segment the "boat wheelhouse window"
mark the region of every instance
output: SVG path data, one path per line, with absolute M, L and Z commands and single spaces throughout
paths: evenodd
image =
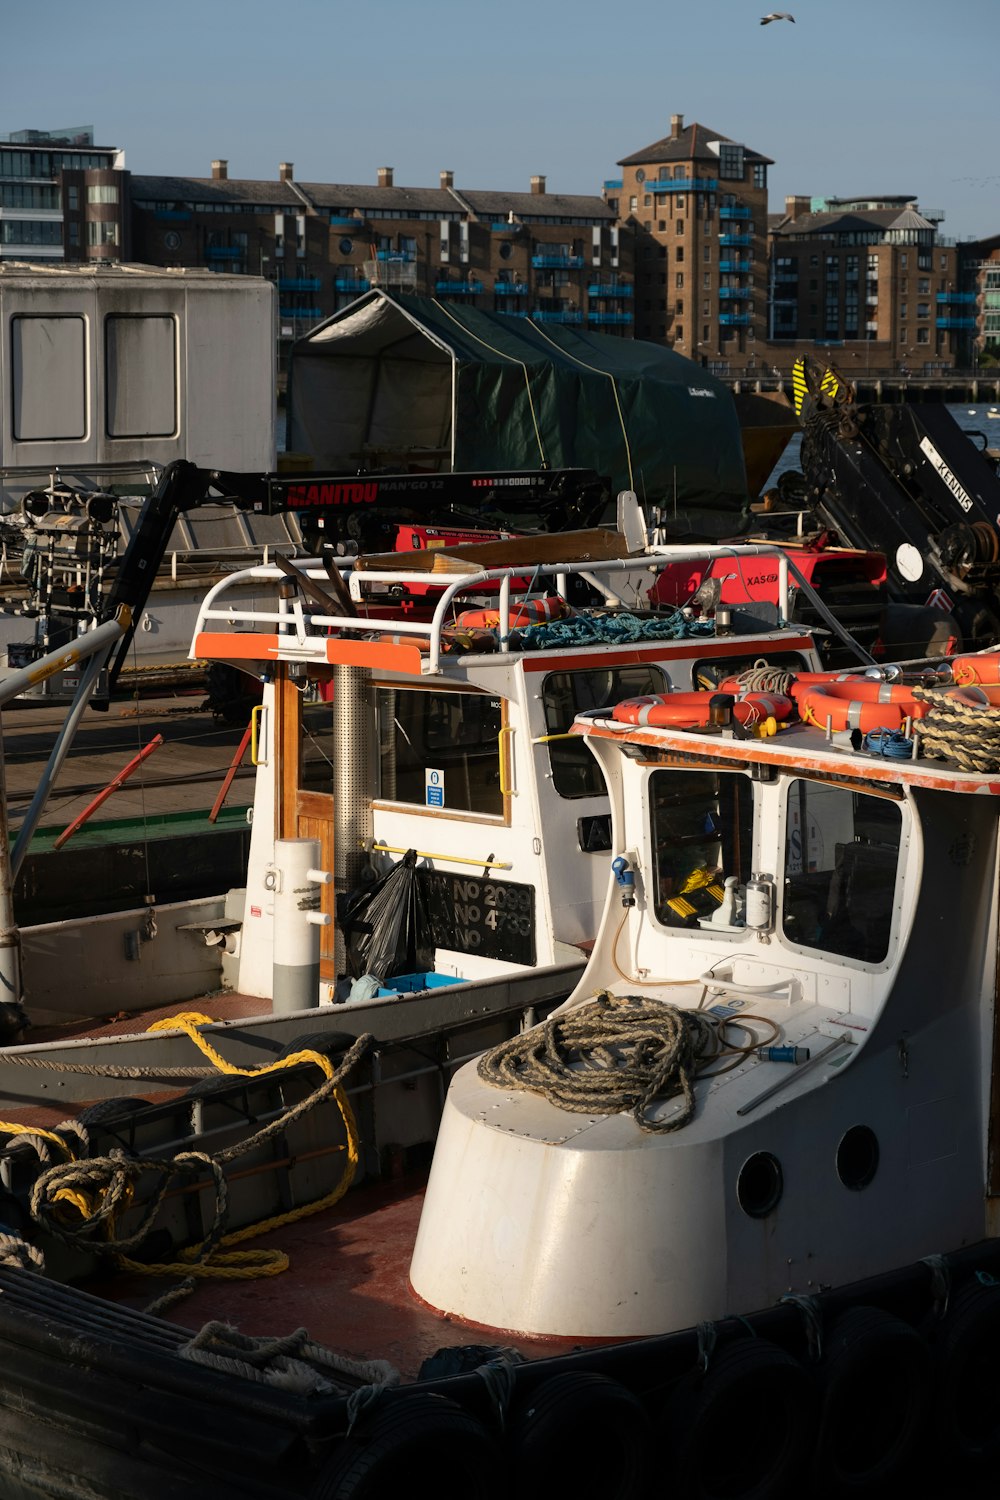
M 501 789 L 499 735 L 503 722 L 502 701 L 487 694 L 388 688 L 377 689 L 379 783 L 377 795 L 381 800 L 415 804 L 444 812 L 459 811 L 502 817 L 505 803 Z
M 633 664 L 601 670 L 582 670 L 553 673 L 544 678 L 542 693 L 547 735 L 565 735 L 576 715 L 587 710 L 607 708 L 629 697 L 663 693 L 667 685 L 665 674 L 659 668 L 643 664 Z M 604 777 L 581 736 L 571 736 L 550 741 L 548 745 L 550 768 L 555 789 L 560 796 L 570 798 L 606 795 Z
M 743 886 L 751 875 L 753 831 L 753 788 L 745 774 L 658 770 L 650 775 L 651 844 L 654 852 L 653 883 L 654 910 L 657 921 L 669 927 L 697 927 L 702 920 L 711 919 L 723 904 L 726 878 L 733 877 Z
M 903 814 L 895 801 L 803 779 L 791 782 L 787 796 L 782 926 L 785 937 L 794 943 L 868 963 L 884 961 L 889 949 Z

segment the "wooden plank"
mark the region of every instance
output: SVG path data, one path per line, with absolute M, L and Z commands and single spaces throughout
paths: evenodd
M 357 571 L 413 571 L 438 574 L 460 574 L 498 567 L 532 567 L 540 563 L 587 562 L 624 558 L 629 555 L 627 544 L 619 532 L 605 528 L 591 528 L 584 530 L 539 534 L 415 551 L 372 554 L 356 558 L 353 565 Z

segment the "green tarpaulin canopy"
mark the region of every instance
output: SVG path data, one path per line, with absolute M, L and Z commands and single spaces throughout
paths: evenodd
M 373 289 L 296 342 L 291 355 L 288 395 L 288 448 L 311 455 L 317 469 L 354 471 L 363 467 L 481 470 L 586 467 L 610 476 L 615 490 L 633 488 L 644 502 L 657 502 L 704 530 L 713 513 L 728 525 L 747 497 L 739 421 L 728 388 L 701 368 L 661 346 L 419 297 Z

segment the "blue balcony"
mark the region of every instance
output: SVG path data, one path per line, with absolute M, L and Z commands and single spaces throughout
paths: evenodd
M 366 277 L 341 276 L 334 279 L 334 287 L 337 292 L 358 294 L 368 291 L 371 285 Z
M 566 324 L 580 324 L 583 320 L 583 313 L 578 310 L 560 310 L 534 309 L 530 315 L 533 321 Z
M 715 192 L 718 188 L 718 180 L 701 178 L 676 178 L 669 180 L 661 180 L 643 183 L 643 190 L 658 194 L 665 194 L 687 192 Z
M 603 183 L 603 189 L 606 191 L 620 191 L 623 186 L 623 179 L 606 179 Z
M 752 243 L 752 239 L 751 235 L 736 233 L 720 233 L 719 238 L 720 247 L 735 248 L 749 247 Z
M 218 260 L 245 261 L 247 257 L 247 246 L 210 246 L 205 249 L 205 257 L 209 260 Z
M 730 327 L 748 327 L 751 322 L 751 317 L 749 313 L 735 313 L 723 312 L 718 315 L 718 321 L 720 325 Z
M 529 289 L 528 284 L 513 282 L 498 282 L 494 286 L 494 294 L 498 297 L 523 297 L 528 295 Z
M 946 316 L 940 316 L 935 319 L 936 328 L 941 329 L 964 330 L 975 330 L 977 326 L 977 321 L 975 317 Z
M 416 260 L 416 253 L 408 251 L 379 249 L 376 253 L 377 260 L 381 262 L 406 263 L 414 263 Z
M 752 289 L 745 287 L 733 287 L 723 286 L 719 288 L 719 298 L 731 300 L 749 300 L 752 296 Z
M 635 316 L 631 310 L 609 311 L 589 310 L 587 316 L 588 324 L 597 326 L 626 325 L 632 324 Z
M 278 291 L 284 293 L 314 293 L 321 290 L 322 284 L 321 279 L 316 277 L 300 278 L 278 278 Z
M 314 323 L 323 319 L 325 315 L 320 308 L 295 308 L 291 309 L 279 308 L 279 318 L 283 320 Z
M 736 204 L 738 205 L 724 205 L 719 207 L 719 214 L 721 219 L 740 220 L 752 219 L 752 210 L 749 206 Z
M 966 291 L 962 292 L 949 291 L 936 293 L 936 300 L 938 304 L 976 305 L 977 293 L 973 291 Z
M 353 215 L 335 215 L 331 214 L 328 220 L 330 227 L 360 229 L 364 227 L 364 220 Z
M 538 269 L 582 269 L 584 265 L 584 257 L 562 254 L 538 254 L 531 257 L 531 267 Z
M 618 299 L 631 298 L 635 292 L 632 284 L 622 283 L 593 283 L 588 286 L 588 294 L 591 298 L 612 299 Z
M 474 277 L 461 280 L 436 280 L 435 285 L 435 294 L 474 296 L 480 294 L 484 289 L 484 284 Z
M 750 274 L 752 270 L 752 263 L 748 261 L 732 260 L 724 260 L 719 262 L 719 272 L 727 274 L 736 274 L 743 275 Z

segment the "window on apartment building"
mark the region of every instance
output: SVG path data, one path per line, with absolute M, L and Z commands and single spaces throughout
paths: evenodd
M 947 270 L 947 254 L 942 254 L 939 258 L 939 267 L 942 272 Z
M 99 184 L 87 186 L 87 202 L 91 204 L 117 204 L 119 200 L 119 194 L 117 185 L 110 184 L 104 185 Z
M 900 264 L 902 269 L 906 269 L 908 262 L 908 257 L 906 253 L 902 253 L 900 257 Z
M 677 165 L 673 170 L 673 174 L 674 180 L 683 180 L 686 176 L 689 169 L 684 165 Z
M 80 244 L 80 227 L 78 222 L 71 222 L 67 224 L 67 242 L 70 247 L 74 248 L 78 248 Z
M 675 205 L 676 209 L 681 210 L 685 209 L 685 194 L 680 194 L 676 196 Z
M 706 243 L 703 247 L 703 260 L 706 262 L 711 262 L 712 254 L 711 243 Z
M 348 237 L 342 237 L 339 242 L 339 250 L 342 255 L 349 256 L 353 251 L 353 240 Z
M 744 149 L 742 145 L 729 142 L 721 142 L 719 149 L 719 176 L 724 179 L 731 180 L 742 180 L 744 176 Z
M 753 186 L 758 189 L 766 189 L 767 183 L 767 172 L 765 163 L 753 163 Z
M 678 217 L 675 221 L 675 234 L 680 235 L 684 233 L 685 225 L 685 221 Z
M 818 268 L 819 264 L 819 255 L 810 255 L 810 268 Z
M 666 232 L 667 226 L 667 220 L 658 220 L 658 230 L 662 233 Z
M 118 241 L 118 226 L 116 222 L 108 221 L 89 221 L 87 225 L 87 242 L 89 246 L 110 245 L 116 245 Z
M 650 232 L 652 231 L 652 220 L 644 220 L 643 223 L 643 227 L 645 231 Z
M 908 308 L 906 303 L 902 303 L 900 307 L 900 321 L 906 321 L 908 313 Z
M 678 288 L 683 288 L 684 284 L 684 272 L 677 272 L 675 278 L 675 286 Z
M 929 329 L 926 327 L 922 327 L 917 329 L 917 342 L 923 344 L 929 343 Z
M 926 295 L 930 293 L 930 283 L 928 278 L 919 278 L 917 289 L 919 294 Z
M 629 198 L 629 209 L 632 213 L 637 210 L 638 203 L 638 199 L 636 195 L 631 195 Z
M 833 255 L 827 255 L 826 260 L 826 272 L 828 277 L 838 275 L 840 263 L 838 257 Z
M 67 198 L 66 206 L 68 211 L 77 212 L 79 208 L 79 189 L 75 186 L 68 186 L 66 190 Z
M 818 279 L 810 279 L 808 286 L 809 291 L 813 292 L 817 291 L 819 286 Z
M 702 333 L 702 337 L 703 341 L 707 341 L 710 336 L 710 329 L 709 325 L 703 325 Z
M 703 316 L 709 316 L 711 309 L 710 303 L 708 299 L 703 299 L 702 310 Z
M 703 284 L 704 288 L 709 289 L 711 286 L 712 279 L 710 273 L 704 273 L 703 278 Z
M 645 193 L 643 196 L 643 203 L 644 207 L 648 207 L 652 206 L 653 199 L 651 193 Z
M 684 261 L 684 246 L 680 245 L 675 248 L 675 261 L 679 263 Z
M 918 251 L 917 261 L 918 269 L 928 271 L 932 269 L 932 257 L 929 250 Z
M 917 317 L 923 319 L 928 318 L 930 313 L 929 304 L 925 303 L 917 303 Z
M 675 325 L 674 330 L 674 336 L 675 342 L 682 342 L 684 338 L 684 331 L 682 325 Z

